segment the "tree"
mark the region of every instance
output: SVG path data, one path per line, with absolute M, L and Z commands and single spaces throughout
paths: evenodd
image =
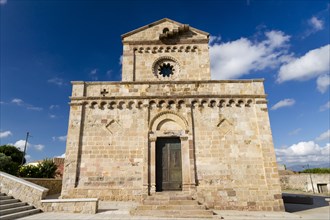
M 17 175 L 18 170 L 19 168 L 19 164 L 16 163 L 11 160 L 13 159 L 9 156 L 4 155 L 6 154 L 0 153 L 0 171 L 2 171 L 13 175 Z
M 20 164 L 21 164 L 23 155 L 24 153 L 16 147 L 11 145 L 4 145 L 0 146 L 0 153 L 2 153 L 6 155 L 6 156 L 10 156 L 13 162 Z M 24 157 L 23 165 L 26 161 L 26 160 Z
M 2 171 L 13 175 L 17 175 L 18 171 L 22 161 L 23 156 L 23 152 L 14 146 L 8 145 L 4 145 L 0 146 L 0 171 Z M 24 157 L 23 163 L 25 163 L 25 159 Z

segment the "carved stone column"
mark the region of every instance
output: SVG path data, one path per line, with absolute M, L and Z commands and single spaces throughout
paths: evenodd
M 150 147 L 149 152 L 149 171 L 150 181 L 149 186 L 150 192 L 149 190 L 149 195 L 151 195 L 155 194 L 156 190 L 156 160 L 155 156 L 156 152 L 156 143 L 157 137 L 152 136 L 150 137 L 149 138 Z
M 186 136 L 182 136 L 180 137 L 181 143 L 182 162 L 182 191 L 190 191 L 191 185 L 191 168 L 189 154 L 189 146 L 188 137 Z

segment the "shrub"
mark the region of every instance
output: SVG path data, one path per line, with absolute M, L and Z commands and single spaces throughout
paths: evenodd
M 39 176 L 39 168 L 37 166 L 33 165 L 24 165 L 26 166 L 21 166 L 19 170 L 19 176 L 23 177 L 38 178 Z
M 330 168 L 314 168 L 312 169 L 306 169 L 300 172 L 303 173 L 330 173 Z
M 34 165 L 30 165 L 22 166 L 19 171 L 19 176 L 23 177 L 38 178 L 54 178 L 56 175 L 57 165 L 50 159 L 46 159 L 41 162 L 39 162 L 36 166 Z
M 46 159 L 37 165 L 37 166 L 39 170 L 39 174 L 40 178 L 55 178 L 56 174 L 57 166 L 53 161 L 54 160 L 48 159 Z

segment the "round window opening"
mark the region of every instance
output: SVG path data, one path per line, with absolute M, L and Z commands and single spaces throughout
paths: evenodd
M 164 77 L 169 77 L 174 74 L 175 68 L 174 70 L 174 66 L 169 63 L 163 63 L 163 64 L 159 66 L 158 71 L 159 71 L 159 75 L 163 76 Z

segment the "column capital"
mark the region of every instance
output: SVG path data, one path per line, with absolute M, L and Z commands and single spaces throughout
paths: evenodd
M 155 142 L 157 140 L 157 136 L 149 136 L 149 141 L 151 142 Z
M 183 141 L 187 141 L 188 140 L 188 136 L 180 136 L 180 140 Z

